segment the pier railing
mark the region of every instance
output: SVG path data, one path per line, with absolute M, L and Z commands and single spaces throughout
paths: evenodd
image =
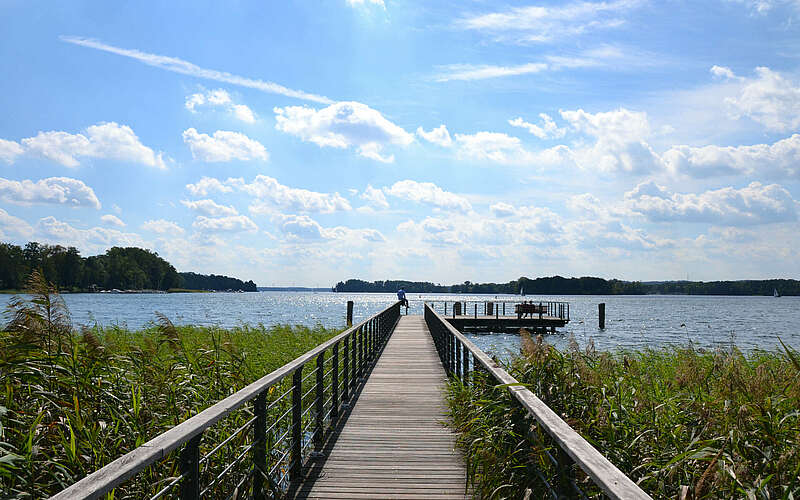
M 576 467 L 580 468 L 596 486 L 608 497 L 614 499 L 651 499 L 648 495 L 573 429 L 542 401 L 454 328 L 442 315 L 426 303 L 424 313 L 426 322 L 433 338 L 442 363 L 449 376 L 460 379 L 464 384 L 474 383 L 475 372 L 483 372 L 511 394 L 522 408 L 534 419 L 538 428 L 527 432 L 528 438 L 537 443 L 537 448 L 544 452 L 549 465 L 536 471 L 542 486 L 554 499 L 567 498 L 588 498 L 587 494 L 576 479 Z M 556 472 L 548 475 L 542 469 Z
M 425 301 L 430 307 L 446 317 L 465 316 L 472 316 L 476 318 L 480 316 L 490 316 L 499 317 L 516 315 L 515 306 L 519 304 L 527 304 L 536 306 L 536 314 L 569 322 L 570 316 L 570 306 L 569 302 L 552 301 L 526 300 L 522 299 L 518 300 L 499 299 L 478 301 L 473 300 L 455 301 Z
M 326 439 L 374 364 L 400 317 L 400 301 L 392 305 L 151 440 L 50 498 L 60 500 L 100 499 L 113 491 L 116 498 L 146 498 L 179 497 L 183 500 L 205 498 L 246 498 L 256 500 L 279 497 L 303 477 L 303 467 L 309 457 L 321 450 Z

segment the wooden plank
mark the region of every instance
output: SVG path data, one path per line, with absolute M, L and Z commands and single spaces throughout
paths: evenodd
M 455 435 L 445 425 L 447 408 L 443 400 L 447 379 L 422 316 L 403 316 L 397 326 L 358 398 L 328 457 L 321 459 L 321 470 L 315 482 L 302 485 L 296 498 L 391 498 L 402 499 L 423 498 L 459 499 L 470 498 L 465 492 L 466 473 L 462 457 L 456 448 Z

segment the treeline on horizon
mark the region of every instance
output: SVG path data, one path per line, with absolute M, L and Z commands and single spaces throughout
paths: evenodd
M 800 295 L 800 281 L 791 279 L 750 280 L 701 282 L 691 281 L 675 281 L 653 282 L 625 281 L 614 279 L 608 280 L 596 277 L 565 278 L 560 276 L 533 278 L 524 277 L 505 283 L 473 283 L 466 281 L 462 284 L 448 285 L 398 280 L 377 281 L 371 282 L 355 279 L 339 282 L 333 289 L 338 292 L 369 292 L 392 293 L 402 288 L 409 293 L 453 293 L 476 294 L 518 294 L 523 291 L 526 295 L 635 295 L 658 294 L 707 295 L 772 295 L 775 289 L 782 295 Z
M 0 242 L 0 290 L 19 290 L 24 288 L 32 271 L 39 269 L 47 280 L 63 291 L 126 290 L 165 290 L 175 289 L 256 291 L 255 283 L 219 275 L 202 275 L 194 273 L 180 273 L 168 262 L 150 250 L 133 247 L 113 247 L 101 255 L 82 257 L 76 248 L 30 242 L 23 247 Z

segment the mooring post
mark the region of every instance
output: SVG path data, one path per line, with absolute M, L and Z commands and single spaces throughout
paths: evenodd
M 604 330 L 605 326 L 605 303 L 601 303 L 598 305 L 599 321 L 599 328 Z
M 353 321 L 353 308 L 354 302 L 352 301 L 347 301 L 347 305 L 346 322 L 347 328 L 352 327 Z

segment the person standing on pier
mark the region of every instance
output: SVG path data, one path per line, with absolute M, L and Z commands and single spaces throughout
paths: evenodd
M 401 305 L 406 307 L 407 310 L 408 308 L 408 301 L 406 298 L 406 294 L 405 292 L 402 288 L 397 291 L 397 296 L 399 301 L 401 301 Z

